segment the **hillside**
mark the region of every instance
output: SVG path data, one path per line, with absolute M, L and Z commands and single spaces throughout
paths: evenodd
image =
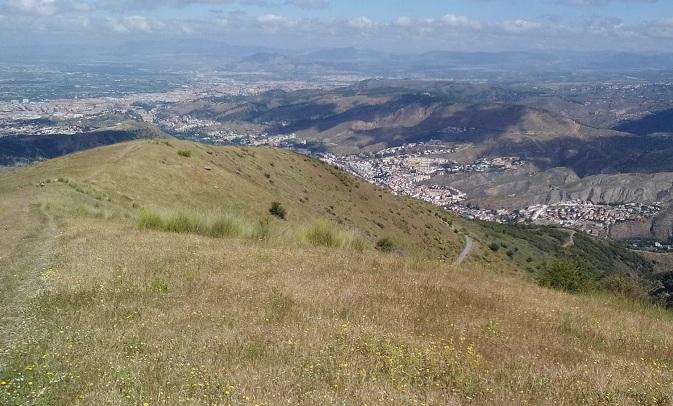
M 437 139 L 449 142 L 464 142 L 479 143 L 503 139 L 511 144 L 533 139 L 538 144 L 565 137 L 583 141 L 620 134 L 610 130 L 598 130 L 549 111 L 515 104 L 527 94 L 503 88 L 448 82 L 389 80 L 370 80 L 330 91 L 304 90 L 292 92 L 272 91 L 249 97 L 235 97 L 186 103 L 176 106 L 166 115 L 181 114 L 228 123 L 241 121 L 258 125 L 265 125 L 270 133 L 283 134 L 295 133 L 302 138 L 322 143 L 330 151 L 352 153 L 364 149 L 373 151 L 406 143 Z
M 16 136 L 0 136 L 0 165 L 8 165 L 25 164 L 36 161 L 58 157 L 73 152 L 137 139 L 167 136 L 154 126 L 140 122 L 122 118 L 120 122 L 105 126 L 104 123 L 97 123 L 100 128 L 86 132 L 74 134 L 63 134 Z
M 621 123 L 614 128 L 619 131 L 624 131 L 639 135 L 646 135 L 656 133 L 669 133 L 673 132 L 673 127 L 671 124 L 673 117 L 673 109 L 665 109 L 667 110 L 658 111 L 641 118 Z
M 29 167 L 0 172 L 0 257 L 0 404 L 332 404 L 568 404 L 605 402 L 609 404 L 669 404 L 673 399 L 670 359 L 673 318 L 663 309 L 607 293 L 572 295 L 538 287 L 533 276 L 543 263 L 560 257 L 593 258 L 596 273 L 648 274 L 651 263 L 619 247 L 554 228 L 536 229 L 501 227 L 464 221 L 426 203 L 400 198 L 321 163 L 287 151 L 263 148 L 214 147 L 172 140 L 140 140 L 77 153 Z M 465 234 L 476 242 L 465 264 L 452 263 L 464 247 Z M 274 200 L 286 209 L 286 221 L 268 215 Z

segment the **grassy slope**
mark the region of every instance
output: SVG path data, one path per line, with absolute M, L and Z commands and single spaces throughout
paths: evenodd
M 41 180 L 40 176 L 55 178 L 62 176 L 92 195 L 100 194 L 111 198 L 112 202 L 84 199 L 80 204 L 98 203 L 101 208 L 119 216 L 134 215 L 134 206 L 155 209 L 183 209 L 199 211 L 224 210 L 255 218 L 265 216 L 272 201 L 279 201 L 287 208 L 290 222 L 297 223 L 326 218 L 347 228 L 356 229 L 372 241 L 385 237 L 391 238 L 408 253 L 417 252 L 426 256 L 453 258 L 462 246 L 462 240 L 439 215 L 450 221 L 450 217 L 439 209 L 408 199 L 398 199 L 371 185 L 314 160 L 282 150 L 259 148 L 215 148 L 199 144 L 172 141 L 168 143 L 153 141 L 142 141 L 122 144 L 68 156 L 27 170 L 15 178 L 35 183 Z M 189 150 L 193 154 L 189 159 L 176 154 L 181 150 Z M 61 209 L 71 208 L 75 202 L 66 201 Z
M 310 217 L 348 218 L 373 240 L 384 233 L 398 240 L 408 254 L 427 242 L 426 254 L 458 254 L 459 236 L 424 205 L 396 199 L 368 185 L 343 185 L 355 180 L 332 173 L 328 167 L 283 151 L 257 149 L 247 152 L 231 148 L 216 148 L 173 142 L 173 147 L 142 141 L 86 152 L 0 175 L 0 227 L 8 238 L 0 239 L 0 349 L 0 404 L 196 404 L 361 403 L 500 404 L 669 404 L 673 399 L 672 385 L 673 321 L 668 313 L 607 296 L 572 296 L 543 289 L 508 271 L 502 256 L 482 250 L 474 253 L 473 260 L 461 268 L 401 255 L 299 246 L 282 241 L 257 242 L 138 230 L 133 219 L 139 207 L 215 209 L 225 206 L 249 216 L 264 215 L 270 200 L 282 200 L 290 210 L 290 223 Z M 447 227 L 443 243 L 416 237 L 403 241 L 404 223 L 386 210 L 401 211 L 411 230 Z M 336 216 L 329 213 L 330 194 L 347 192 L 353 193 L 333 206 Z M 53 182 L 38 187 L 40 180 L 67 177 L 71 183 Z M 454 227 L 478 229 L 476 224 L 454 221 Z M 178 157 L 177 149 L 192 149 L 192 158 Z M 298 202 L 306 189 L 310 197 L 307 203 Z M 369 217 L 385 223 L 382 231 Z

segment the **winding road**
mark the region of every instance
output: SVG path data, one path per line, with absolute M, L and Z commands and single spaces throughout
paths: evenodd
M 466 235 L 465 238 L 465 246 L 463 250 L 458 257 L 455 262 L 456 266 L 461 264 L 466 260 L 474 246 L 474 242 L 471 237 L 470 237 Z

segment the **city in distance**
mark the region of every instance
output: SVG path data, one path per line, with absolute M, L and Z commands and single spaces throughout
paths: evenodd
M 673 6 L 661 1 L 456 1 L 449 6 L 426 0 L 413 7 L 381 1 L 221 1 L 141 2 L 0 0 L 0 123 L 0 319 L 0 404 L 172 404 L 672 404 L 673 222 Z

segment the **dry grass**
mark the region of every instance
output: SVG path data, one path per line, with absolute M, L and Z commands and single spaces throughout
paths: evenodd
M 174 233 L 138 228 L 138 205 L 149 208 L 161 201 L 172 202 L 169 213 L 194 213 L 189 201 L 201 201 L 207 213 L 218 209 L 210 188 L 182 194 L 151 188 L 151 199 L 132 190 L 123 172 L 115 189 L 107 171 L 85 176 L 86 166 L 70 161 L 67 176 L 77 178 L 81 191 L 57 181 L 40 188 L 35 181 L 45 170 L 39 166 L 0 177 L 0 285 L 0 405 L 283 404 L 394 404 L 667 405 L 673 403 L 673 321 L 669 312 L 611 296 L 566 294 L 541 288 L 498 263 L 474 262 L 458 269 L 444 263 L 367 250 L 345 249 L 349 227 L 321 227 L 312 214 L 303 222 L 292 223 L 300 205 L 289 209 L 289 228 L 281 234 L 266 222 L 259 223 L 258 234 L 319 242 L 290 245 L 281 238 L 212 238 L 202 233 Z M 384 229 L 398 239 L 402 229 L 385 222 Z M 163 214 L 146 218 L 146 224 L 166 222 Z M 56 161 L 46 166 L 57 174 L 65 163 Z M 271 197 L 259 204 L 259 213 L 266 212 Z M 194 156 L 185 162 L 196 162 L 202 152 L 193 146 Z M 253 209 L 245 218 L 258 219 Z M 408 217 L 409 227 L 420 219 Z M 103 192 L 110 200 L 95 199 Z
M 122 225 L 101 226 L 100 221 L 92 219 L 72 224 L 60 239 L 59 256 L 42 276 L 49 287 L 34 300 L 31 310 L 40 322 L 23 340 L 0 377 L 6 383 L 0 390 L 4 404 L 40 403 L 45 404 L 227 404 L 330 403 L 523 404 L 671 404 L 673 383 L 673 325 L 669 314 L 611 297 L 573 296 L 542 289 L 513 276 L 475 268 L 457 270 L 437 263 L 409 262 L 400 256 L 325 249 L 294 249 L 190 235 L 149 232 Z

